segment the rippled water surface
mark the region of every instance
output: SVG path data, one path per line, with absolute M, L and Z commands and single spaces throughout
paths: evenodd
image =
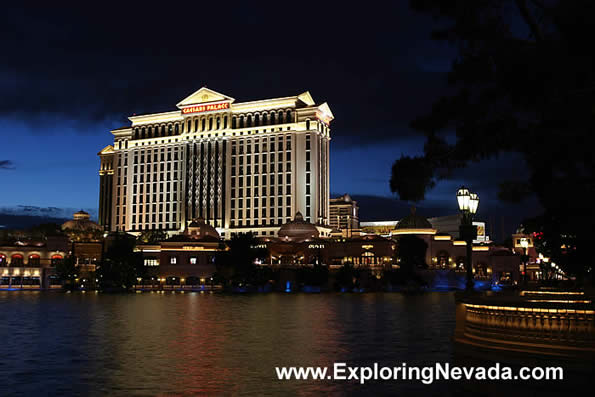
M 437 383 L 427 386 L 412 382 L 376 382 L 362 386 L 353 382 L 307 381 L 277 381 L 275 366 L 331 366 L 335 362 L 345 362 L 351 365 L 379 364 L 389 366 L 402 364 L 418 365 L 453 361 L 453 349 L 451 339 L 454 328 L 454 296 L 450 293 L 430 293 L 421 295 L 381 294 L 279 294 L 246 295 L 146 293 L 124 295 L 41 292 L 1 292 L 0 297 L 0 334 L 3 347 L 0 359 L 0 395 L 200 395 L 285 395 L 385 393 L 444 395 L 452 392 L 448 385 Z

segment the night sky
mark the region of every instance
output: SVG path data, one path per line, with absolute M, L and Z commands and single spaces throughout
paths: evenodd
M 309 90 L 317 103 L 328 102 L 335 116 L 331 133 L 331 194 L 349 193 L 360 199 L 361 220 L 395 219 L 407 215 L 409 203 L 399 203 L 389 190 L 390 166 L 402 154 L 421 154 L 424 139 L 408 127 L 414 117 L 429 111 L 434 100 L 450 91 L 445 79 L 457 49 L 430 39 L 431 29 L 438 21 L 410 10 L 406 0 L 386 4 L 351 7 L 319 3 L 245 2 L 237 5 L 227 2 L 162 2 L 154 9 L 149 2 L 112 7 L 96 2 L 90 6 L 61 8 L 52 2 L 24 8 L 3 7 L 0 26 L 2 60 L 0 64 L 0 186 L 0 211 L 23 205 L 43 207 L 98 209 L 98 151 L 114 141 L 108 130 L 127 124 L 128 115 L 174 110 L 177 102 L 204 85 L 235 98 L 237 102 L 293 95 Z M 457 209 L 454 195 L 459 184 L 468 185 L 481 196 L 479 218 L 489 222 L 488 228 L 498 240 L 503 228 L 509 232 L 526 215 L 533 215 L 539 210 L 533 202 L 515 206 L 497 202 L 498 183 L 512 174 L 524 175 L 522 159 L 509 153 L 455 173 L 452 180 L 440 182 L 417 208 L 426 216 L 453 214 Z

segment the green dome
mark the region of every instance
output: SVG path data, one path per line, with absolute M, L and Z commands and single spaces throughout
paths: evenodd
M 399 230 L 400 229 L 431 229 L 433 228 L 430 222 L 424 217 L 416 214 L 415 207 L 412 207 L 411 214 L 399 221 L 395 229 Z

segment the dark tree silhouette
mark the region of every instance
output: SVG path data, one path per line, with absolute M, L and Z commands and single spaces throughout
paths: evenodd
M 136 282 L 137 277 L 143 278 L 146 277 L 146 269 L 144 265 L 141 252 L 134 252 L 135 240 L 133 237 L 123 234 L 117 234 L 110 243 L 109 247 L 101 262 L 97 267 L 96 273 L 99 280 L 99 288 L 103 290 L 129 290 Z
M 594 242 L 590 228 L 595 218 L 591 202 L 595 191 L 593 146 L 595 125 L 595 54 L 586 45 L 585 38 L 592 37 L 592 21 L 595 14 L 595 3 L 588 1 L 524 1 L 475 0 L 469 1 L 411 0 L 411 7 L 417 11 L 435 16 L 439 27 L 431 33 L 434 39 L 448 41 L 456 45 L 459 51 L 448 76 L 454 94 L 437 99 L 430 112 L 412 121 L 412 127 L 426 136 L 424 155 L 412 158 L 402 156 L 392 167 L 391 189 L 403 200 L 420 200 L 437 181 L 450 176 L 452 170 L 507 152 L 515 152 L 523 155 L 530 177 L 526 180 L 515 179 L 515 174 L 500 187 L 500 199 L 520 201 L 529 195 L 535 195 L 544 209 L 543 218 L 551 232 L 544 238 L 563 235 L 572 239 L 573 265 L 568 268 L 582 273 L 594 263 L 589 251 Z M 456 143 L 446 142 L 445 133 L 456 133 Z M 561 255 L 557 249 L 553 255 Z
M 230 282 L 235 285 L 239 284 L 264 285 L 272 276 L 272 270 L 268 267 L 261 267 L 255 264 L 256 259 L 265 260 L 268 256 L 268 252 L 266 248 L 261 248 L 259 240 L 251 233 L 240 233 L 232 237 L 227 243 L 229 250 L 217 256 L 216 262 L 217 272 L 215 276 L 216 281 L 225 283 Z
M 403 235 L 398 238 L 398 245 L 397 252 L 400 267 L 405 274 L 412 274 L 416 268 L 424 268 L 428 266 L 425 261 L 425 257 L 428 245 L 424 240 L 414 235 Z

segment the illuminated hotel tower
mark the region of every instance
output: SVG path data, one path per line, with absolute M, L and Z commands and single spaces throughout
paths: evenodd
M 232 98 L 203 87 L 177 104 L 178 110 L 162 113 L 130 116 L 131 125 L 111 131 L 115 142 L 101 151 L 99 223 L 107 230 L 136 232 L 157 229 L 173 232 L 182 231 L 192 219 L 202 218 L 217 229 L 223 237 L 229 238 L 231 233 L 252 231 L 261 236 L 274 236 L 281 225 L 301 212 L 306 220 L 322 226 L 329 225 L 329 158 L 330 126 L 333 116 L 327 103 L 316 105 L 309 92 L 295 96 L 238 103 Z

